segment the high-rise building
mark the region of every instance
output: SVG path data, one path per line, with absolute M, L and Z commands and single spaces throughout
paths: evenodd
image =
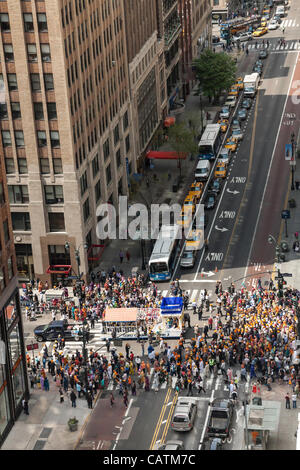
M 28 384 L 26 368 L 26 361 L 20 305 L 18 289 L 17 272 L 12 225 L 9 206 L 2 144 L 0 136 L 0 446 L 22 409 L 22 400 L 25 395 L 28 399 Z
M 94 259 L 96 263 L 101 243 L 96 236 L 96 207 L 102 202 L 118 203 L 118 194 L 125 194 L 128 189 L 128 179 L 136 170 L 130 104 L 123 0 L 1 0 L 0 5 L 0 68 L 0 119 L 18 269 L 21 279 L 39 278 L 54 284 L 63 276 L 81 273 L 86 274 Z
M 192 68 L 192 61 L 200 55 L 203 50 L 211 45 L 212 34 L 211 11 L 211 6 L 209 0 L 179 0 L 179 12 L 182 23 L 181 48 L 182 50 L 182 75 L 184 86 L 183 91 L 184 97 L 191 92 L 191 87 L 194 83 L 194 78 Z

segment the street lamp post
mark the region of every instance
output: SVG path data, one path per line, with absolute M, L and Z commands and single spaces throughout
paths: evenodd
M 277 267 L 278 287 L 279 290 L 281 290 L 283 286 L 283 277 L 280 271 L 279 264 L 281 262 L 282 256 L 282 251 L 280 245 L 279 245 L 274 237 L 275 236 L 273 236 L 269 234 L 268 239 L 268 243 L 274 245 L 275 245 L 275 255 L 276 253 L 275 259 L 278 264 Z
M 83 337 L 83 342 L 82 349 L 83 363 L 84 371 L 85 389 L 87 393 L 88 382 L 87 365 L 87 352 L 86 343 L 88 342 L 89 338 L 89 330 L 87 322 L 86 318 L 85 320 L 84 318 L 82 327 Z

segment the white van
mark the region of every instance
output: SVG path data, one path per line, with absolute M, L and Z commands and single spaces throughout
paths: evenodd
M 276 15 L 281 16 L 279 17 L 284 17 L 285 15 L 285 9 L 283 5 L 281 5 L 277 7 L 276 10 Z
M 211 165 L 209 160 L 200 160 L 197 165 L 195 172 L 195 179 L 198 181 L 206 181 L 208 178 L 210 173 Z

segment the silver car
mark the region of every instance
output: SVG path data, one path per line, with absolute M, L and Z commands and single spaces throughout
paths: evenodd
M 230 161 L 231 155 L 231 150 L 226 148 L 223 148 L 220 152 L 219 156 L 218 157 L 218 162 L 220 162 L 224 163 L 228 165 Z
M 180 261 L 180 266 L 184 268 L 190 268 L 194 266 L 196 258 L 196 251 L 194 250 L 189 250 L 185 248 Z
M 172 420 L 172 429 L 175 431 L 189 431 L 193 428 L 195 419 L 197 414 L 197 400 L 193 399 L 188 399 L 185 397 L 179 397 L 177 402 Z
M 176 440 L 170 440 L 163 444 L 158 447 L 158 450 L 164 450 L 171 451 L 178 450 L 182 450 L 184 449 L 184 445 L 182 441 Z

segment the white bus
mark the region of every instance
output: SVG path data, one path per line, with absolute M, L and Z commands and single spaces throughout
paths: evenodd
M 178 225 L 163 225 L 154 246 L 149 262 L 149 276 L 151 281 L 163 281 L 171 279 L 172 273 L 175 266 L 177 255 L 179 254 L 181 238 L 181 234 L 182 228 Z
M 217 158 L 216 157 L 222 141 L 221 136 L 221 128 L 220 124 L 208 124 L 205 129 L 198 145 L 198 159 L 207 159 L 209 160 Z

